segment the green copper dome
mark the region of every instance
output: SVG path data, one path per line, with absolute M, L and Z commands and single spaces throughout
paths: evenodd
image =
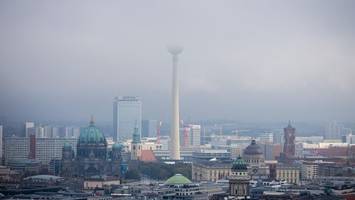
M 116 143 L 112 145 L 112 149 L 118 149 L 118 150 L 123 148 L 123 145 L 119 143 Z
M 235 160 L 234 161 L 232 166 L 232 170 L 236 171 L 247 170 L 247 163 L 240 157 L 242 156 L 237 156 L 239 157 Z
M 103 134 L 94 124 L 93 120 L 91 120 L 90 124 L 88 127 L 84 128 L 81 129 L 79 139 L 79 143 L 82 144 L 97 144 L 101 143 L 106 144 L 106 140 Z
M 189 180 L 189 179 L 184 176 L 180 174 L 177 174 L 173 176 L 168 179 L 165 183 L 165 185 L 184 185 L 193 183 Z

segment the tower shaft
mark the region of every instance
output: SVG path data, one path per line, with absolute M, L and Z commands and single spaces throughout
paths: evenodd
M 172 88 L 172 113 L 171 134 L 171 142 L 170 159 L 175 160 L 180 160 L 180 147 L 179 126 L 179 82 L 177 65 L 178 63 L 178 55 L 174 54 L 173 55 L 173 67 Z

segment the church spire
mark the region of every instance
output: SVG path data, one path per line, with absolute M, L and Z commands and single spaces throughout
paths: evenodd
M 133 140 L 133 143 L 140 143 L 141 142 L 140 139 L 140 134 L 139 133 L 137 121 L 135 123 L 134 133 L 133 131 L 133 138 L 132 136 Z
M 94 116 L 92 114 L 90 120 L 90 125 L 94 125 L 95 121 L 94 120 Z

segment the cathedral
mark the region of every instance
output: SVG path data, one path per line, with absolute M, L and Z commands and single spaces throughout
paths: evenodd
M 81 129 L 79 139 L 77 145 L 77 153 L 75 156 L 73 149 L 68 143 L 63 146 L 62 159 L 61 176 L 66 177 L 82 177 L 87 178 L 95 176 L 102 176 L 106 175 L 111 176 L 121 177 L 121 170 L 123 165 L 122 154 L 123 146 L 119 144 L 114 144 L 112 147 L 112 151 L 108 152 L 107 146 L 107 142 L 104 135 L 95 125 L 93 119 L 91 119 L 89 126 Z

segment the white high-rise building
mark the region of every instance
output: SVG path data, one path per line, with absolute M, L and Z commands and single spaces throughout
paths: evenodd
M 44 138 L 45 136 L 44 132 L 45 132 L 43 127 L 42 126 L 38 126 L 35 128 L 36 132 L 35 130 L 36 134 L 36 138 Z
M 35 126 L 34 122 L 25 122 L 25 136 L 28 137 L 29 137 L 30 129 L 33 129 Z
M 115 97 L 113 105 L 113 119 L 114 137 L 114 141 L 132 139 L 132 135 L 135 127 L 139 128 L 138 129 L 138 133 L 141 138 L 142 120 L 142 102 L 138 97 L 134 96 L 125 96 L 121 97 Z
M 199 125 L 194 125 L 191 124 L 187 126 L 190 128 L 190 145 L 193 146 L 200 146 L 201 144 L 201 126 Z

